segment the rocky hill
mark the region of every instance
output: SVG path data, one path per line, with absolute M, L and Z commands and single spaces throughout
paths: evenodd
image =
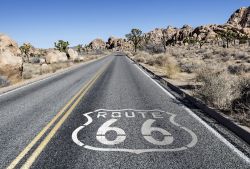
M 243 28 L 250 28 L 250 7 L 246 8 L 247 7 L 242 7 L 244 8 L 241 8 L 234 12 L 231 16 L 227 23 L 232 25 L 236 27 Z
M 244 36 L 245 35 L 250 36 L 250 7 L 244 7 L 237 10 L 232 14 L 230 18 L 225 24 L 219 25 L 214 24 L 198 26 L 199 27 L 194 28 L 188 25 L 184 25 L 182 28 L 178 28 L 170 26 L 166 28 L 156 28 L 153 30 L 144 34 L 144 43 L 149 43 L 153 45 L 161 44 L 163 37 L 168 41 L 175 41 L 175 44 L 180 45 L 185 44 L 185 40 L 189 38 L 194 38 L 200 40 L 204 40 L 208 42 L 213 42 L 217 37 L 218 39 L 218 34 L 222 33 L 226 33 L 227 31 L 231 31 L 235 33 L 240 36 Z M 93 40 L 88 46 L 92 49 L 102 49 L 107 48 L 105 49 L 122 50 L 128 50 L 132 49 L 131 41 L 130 43 L 125 39 L 120 38 L 110 37 L 106 43 L 104 40 L 98 39 Z

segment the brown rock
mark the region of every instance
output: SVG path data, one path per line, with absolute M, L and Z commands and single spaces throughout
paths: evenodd
M 227 23 L 239 28 L 250 28 L 250 7 L 246 8 L 247 7 L 242 7 L 244 8 L 241 8 L 234 12 L 231 16 Z
M 74 50 L 70 48 L 69 50 L 68 48 L 68 53 L 70 57 L 71 60 L 77 60 L 78 59 L 78 55 L 77 51 Z
M 53 63 L 64 62 L 68 60 L 67 57 L 66 53 L 58 51 L 59 50 L 52 50 L 50 51 L 49 51 L 47 55 L 45 57 L 46 63 L 50 64 Z
M 6 50 L 10 51 L 13 55 L 18 56 L 22 53 L 21 52 L 19 48 L 18 47 L 17 43 L 9 37 L 8 36 L 4 34 L 0 34 L 0 52 L 4 52 Z
M 94 50 L 101 49 L 105 49 L 106 47 L 106 43 L 101 39 L 96 39 L 94 40 L 89 44 L 90 48 Z

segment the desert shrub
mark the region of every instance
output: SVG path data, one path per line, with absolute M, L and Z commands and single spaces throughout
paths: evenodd
M 53 72 L 56 72 L 57 70 L 69 67 L 69 63 L 67 62 L 60 62 L 58 63 L 54 63 L 50 64 Z
M 203 55 L 203 59 L 210 59 L 214 56 L 212 52 L 205 52 Z
M 150 54 L 144 51 L 138 51 L 136 54 L 136 56 L 135 54 L 133 58 L 137 61 L 142 63 L 146 63 L 148 59 L 152 57 Z
M 167 58 L 167 56 L 161 55 L 152 55 L 152 56 L 148 58 L 146 64 L 149 64 L 151 66 L 164 66 L 166 62 Z
M 189 73 L 193 73 L 198 69 L 200 68 L 200 65 L 196 63 L 189 61 L 185 61 L 187 62 L 180 62 L 179 67 L 180 67 L 180 71 L 183 72 Z
M 202 99 L 206 103 L 216 108 L 226 110 L 230 110 L 230 109 L 232 105 L 232 101 L 239 96 L 239 79 L 235 76 L 233 76 L 227 73 L 227 71 L 214 71 L 217 70 L 212 68 L 206 67 L 204 67 L 198 71 L 196 79 L 197 81 L 202 83 L 202 86 L 195 91 L 197 96 Z
M 250 68 L 248 67 L 244 64 L 239 64 L 241 65 L 229 65 L 228 67 L 228 71 L 232 74 L 237 74 L 238 75 L 244 73 L 248 73 L 246 72 L 250 71 Z
M 234 53 L 235 60 L 236 59 L 241 59 L 241 60 L 249 58 L 249 56 L 247 52 L 238 51 Z
M 160 44 L 155 44 L 152 43 L 145 45 L 143 49 L 147 52 L 153 54 L 157 54 L 165 52 L 164 47 Z
M 168 48 L 167 50 L 169 54 L 170 55 L 176 58 L 181 58 L 185 56 L 185 55 L 190 53 L 190 51 L 185 49 L 183 46 L 183 48 L 177 47 L 179 48 L 175 47 L 170 47 L 172 48 Z
M 31 57 L 30 59 L 30 63 L 35 64 L 39 64 L 40 62 L 40 58 L 38 57 Z
M 78 57 L 73 60 L 74 63 L 78 63 L 81 62 L 80 58 Z
M 219 54 L 223 57 L 227 57 L 231 55 L 231 53 L 228 49 L 224 49 L 220 51 Z
M 164 72 L 168 78 L 173 78 L 180 72 L 180 68 L 177 63 L 175 59 L 171 57 L 165 57 L 164 68 Z
M 239 118 L 241 118 L 240 120 L 244 122 L 247 122 L 248 126 L 250 125 L 250 79 L 248 78 L 249 79 L 245 79 L 241 80 L 240 87 L 240 96 L 234 100 L 232 104 L 232 108 L 234 112 L 240 114 Z
M 144 57 L 137 57 L 136 56 L 135 61 L 141 63 L 145 63 L 146 61 Z
M 123 51 L 125 55 L 129 56 L 130 58 L 133 54 L 129 51 Z
M 23 72 L 22 74 L 22 78 L 25 79 L 31 79 L 32 77 L 32 73 L 30 72 Z
M 100 55 L 104 54 L 104 51 L 100 49 L 98 49 L 94 51 L 95 56 L 96 55 Z
M 0 87 L 4 87 L 10 85 L 10 83 L 7 77 L 5 76 L 0 76 Z
M 202 54 L 208 51 L 206 50 L 208 49 L 202 48 L 204 49 L 198 49 L 196 52 L 196 54 Z

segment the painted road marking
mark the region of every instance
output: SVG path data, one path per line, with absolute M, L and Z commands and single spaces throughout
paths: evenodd
M 66 104 L 52 120 L 43 128 L 40 132 L 24 149 L 12 162 L 7 168 L 8 169 L 13 169 L 25 156 L 31 149 L 44 135 L 54 124 L 59 118 L 59 117 L 63 116 L 59 122 L 57 123 L 59 123 L 66 114 L 69 110 L 73 110 L 68 108 L 70 108 L 70 104 L 71 106 L 72 104 L 71 109 L 74 104 L 73 104 L 76 99 L 78 100 L 84 96 L 83 93 L 85 94 L 91 86 L 104 71 L 107 67 L 110 64 L 107 64 L 104 68 L 97 72 L 94 76 L 87 84 L 83 86 L 77 94 Z M 66 112 L 64 112 L 68 109 L 70 109 Z M 30 168 L 28 166 L 28 165 L 26 167 Z M 40 154 L 39 152 L 38 156 Z M 64 113 L 64 116 L 63 115 Z M 31 164 L 31 161 L 30 162 Z
M 226 139 L 213 128 L 210 126 L 198 116 L 191 110 L 180 102 L 180 101 L 177 100 L 175 96 L 174 96 L 164 88 L 157 82 L 153 79 L 152 79 L 150 75 L 149 75 L 137 65 L 134 66 L 139 70 L 146 76 L 156 85 L 162 90 L 170 97 L 176 101 L 176 102 L 180 103 L 181 107 L 185 110 L 193 117 L 205 127 L 222 142 L 226 145 L 234 152 L 240 157 L 248 163 L 250 163 L 250 158 L 248 157 L 238 149 Z M 130 61 L 132 62 L 131 59 Z
M 176 115 L 171 113 L 159 110 L 136 110 L 132 109 L 112 110 L 100 109 L 95 111 L 83 114 L 88 121 L 74 130 L 72 134 L 72 140 L 79 146 L 83 147 L 87 149 L 98 151 L 103 151 L 128 152 L 137 154 L 149 152 L 160 152 L 181 151 L 186 150 L 193 147 L 198 143 L 198 139 L 195 133 L 189 129 L 179 124 L 174 121 Z M 95 137 L 93 134 L 92 136 L 88 135 L 88 138 L 81 137 L 81 131 L 91 129 L 91 131 L 99 125 Z M 156 123 L 160 120 L 165 122 L 160 124 L 166 124 L 171 127 L 171 131 L 178 131 L 178 134 L 172 133 L 165 127 L 156 126 Z M 181 138 L 186 137 L 186 142 L 181 146 L 174 143 L 175 139 L 178 140 L 175 136 Z M 135 148 L 135 146 L 139 144 L 150 146 L 150 148 Z M 118 122 L 123 119 L 125 119 L 126 125 L 121 127 Z M 131 140 L 129 141 L 131 148 L 124 148 L 127 139 Z M 152 134 L 156 132 L 164 138 L 161 139 L 157 138 Z M 108 133 L 112 133 L 112 139 L 108 137 Z M 132 135 L 128 132 L 139 132 Z M 143 119 L 142 120 L 142 126 L 140 123 L 139 118 Z M 132 142 L 135 140 L 141 140 L 138 142 Z M 131 127 L 134 123 L 136 126 Z M 134 116 L 131 119 L 131 114 Z M 92 140 L 88 142 L 88 139 L 90 139 Z M 116 146 L 112 148 L 109 146 L 115 146 Z M 140 130 L 136 130 L 137 127 Z M 93 137 L 93 139 L 89 138 Z M 97 141 L 93 140 L 96 139 Z M 88 144 L 91 143 L 92 145 Z

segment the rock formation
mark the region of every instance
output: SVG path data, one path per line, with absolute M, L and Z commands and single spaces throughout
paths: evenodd
M 10 77 L 12 81 L 12 77 L 15 76 L 15 78 L 19 78 L 17 77 L 20 76 L 20 71 L 22 64 L 22 58 L 18 56 L 21 54 L 21 53 L 16 42 L 6 35 L 2 34 L 0 34 L 0 75 Z
M 105 49 L 106 47 L 106 43 L 101 39 L 96 39 L 92 41 L 89 45 L 89 46 L 92 50 Z
M 70 57 L 71 60 L 77 60 L 78 58 L 78 53 L 74 50 L 70 48 L 69 50 L 68 48 L 68 53 Z
M 243 28 L 250 28 L 250 7 L 246 8 L 247 7 L 242 7 L 244 8 L 241 8 L 234 12 L 231 16 L 227 23 L 233 25 L 234 27 Z
M 51 63 L 64 62 L 68 60 L 66 53 L 58 51 L 59 50 L 52 50 L 50 51 L 49 51 L 45 57 L 46 63 L 51 64 Z

